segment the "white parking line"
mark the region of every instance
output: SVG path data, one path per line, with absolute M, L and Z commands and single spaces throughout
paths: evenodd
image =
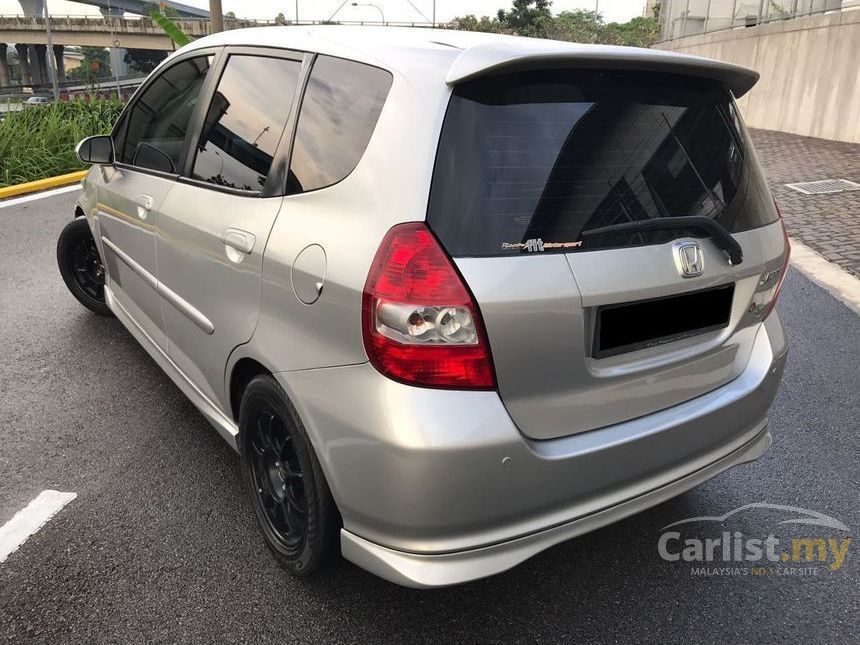
M 795 238 L 791 238 L 791 252 L 790 263 L 800 270 L 813 281 L 829 291 L 832 295 L 845 304 L 856 313 L 860 314 L 860 280 L 837 265 L 819 254 Z
M 28 202 L 37 200 L 48 197 L 54 196 L 73 191 L 81 190 L 82 186 L 79 184 L 74 184 L 74 185 L 48 190 L 16 198 L 0 201 L 0 209 Z
M 17 550 L 26 540 L 43 526 L 68 503 L 77 497 L 76 493 L 51 490 L 44 490 L 24 508 L 19 511 L 5 524 L 0 529 L 0 563 L 4 562 L 10 554 Z

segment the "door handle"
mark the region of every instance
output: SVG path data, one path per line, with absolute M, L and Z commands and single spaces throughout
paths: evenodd
M 153 206 L 154 200 L 152 196 L 146 195 L 142 195 L 138 198 L 137 205 L 137 215 L 142 220 L 146 220 Z
M 252 252 L 256 238 L 252 233 L 234 228 L 228 228 L 223 234 L 221 239 L 224 245 L 248 255 Z

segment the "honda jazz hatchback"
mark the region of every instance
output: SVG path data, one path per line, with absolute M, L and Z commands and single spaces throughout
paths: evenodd
M 659 51 L 584 45 L 466 32 L 322 26 L 237 30 L 206 37 L 176 52 L 154 71 L 126 107 L 111 135 L 85 139 L 78 147 L 79 158 L 91 164 L 75 214 L 57 244 L 60 269 L 71 292 L 95 313 L 114 314 L 240 455 L 244 482 L 265 539 L 278 561 L 294 574 L 311 574 L 337 553 L 387 580 L 418 588 L 460 583 L 503 571 L 550 546 L 662 502 L 737 464 L 757 459 L 772 443 L 766 417 L 781 376 L 788 343 L 774 305 L 788 265 L 789 243 L 735 102 L 755 84 L 758 74 L 735 65 Z

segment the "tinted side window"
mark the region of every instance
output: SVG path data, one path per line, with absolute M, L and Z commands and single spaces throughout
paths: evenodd
M 265 183 L 278 143 L 286 124 L 301 68 L 300 61 L 244 55 L 234 55 L 229 58 L 206 117 L 193 170 L 193 177 L 213 184 L 243 190 L 260 191 Z
M 186 60 L 171 66 L 152 82 L 132 107 L 125 129 L 125 137 L 118 154 L 119 162 L 166 172 L 178 172 L 179 160 L 191 116 L 207 73 L 212 62 L 212 56 L 203 56 Z
M 371 137 L 392 81 L 392 75 L 386 71 L 356 62 L 324 56 L 320 56 L 314 65 L 302 103 L 292 155 L 288 184 L 288 193 L 299 193 L 329 186 L 345 178 L 357 165 Z

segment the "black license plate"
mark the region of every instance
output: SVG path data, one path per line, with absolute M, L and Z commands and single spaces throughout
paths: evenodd
M 728 325 L 733 298 L 734 283 L 723 286 L 666 297 L 598 307 L 592 355 L 597 359 L 650 347 L 723 328 Z

